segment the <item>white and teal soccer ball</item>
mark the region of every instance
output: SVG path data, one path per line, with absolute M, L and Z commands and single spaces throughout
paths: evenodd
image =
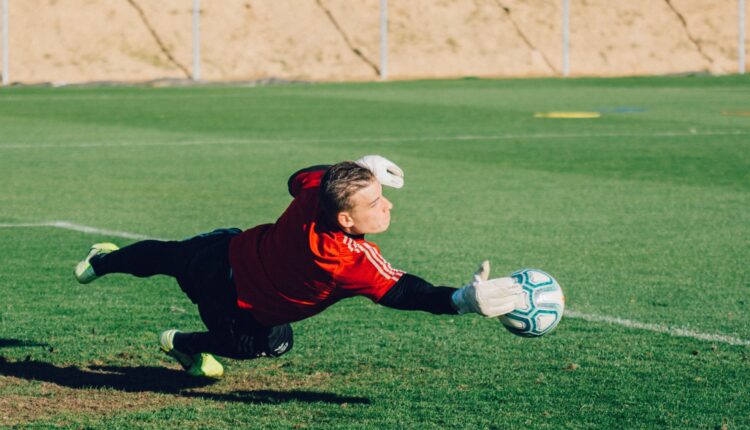
M 510 275 L 523 287 L 524 299 L 524 306 L 500 317 L 501 323 L 511 332 L 522 337 L 536 337 L 541 336 L 553 330 L 561 320 L 564 310 L 564 296 L 560 286 L 553 277 L 543 271 L 536 269 L 523 269 Z

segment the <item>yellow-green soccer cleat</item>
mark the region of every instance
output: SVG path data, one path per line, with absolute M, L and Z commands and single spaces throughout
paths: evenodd
M 78 263 L 75 268 L 74 274 L 79 283 L 83 284 L 87 284 L 93 281 L 99 277 L 94 271 L 90 263 L 91 258 L 97 255 L 106 254 L 119 249 L 119 247 L 112 243 L 97 243 L 92 246 L 86 258 Z
M 223 374 L 224 370 L 222 365 L 212 354 L 206 353 L 200 353 L 194 355 L 192 358 L 194 362 L 193 366 L 187 370 L 187 373 L 193 376 L 197 376 L 215 378 L 220 378 Z
M 166 354 L 174 358 L 190 375 L 203 377 L 220 378 L 223 374 L 223 367 L 219 361 L 212 355 L 208 353 L 199 353 L 191 356 L 180 351 L 174 348 L 173 341 L 175 334 L 180 332 L 173 329 L 163 332 L 160 336 L 160 347 Z

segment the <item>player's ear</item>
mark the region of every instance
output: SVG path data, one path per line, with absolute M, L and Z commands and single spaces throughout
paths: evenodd
M 337 214 L 337 220 L 339 224 L 341 227 L 346 229 L 351 228 L 354 224 L 353 218 L 351 217 L 350 213 L 346 211 L 342 211 Z

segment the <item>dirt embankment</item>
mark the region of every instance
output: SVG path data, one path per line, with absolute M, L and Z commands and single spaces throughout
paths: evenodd
M 192 74 L 192 2 L 185 0 L 122 0 L 110 3 L 88 0 L 27 0 L 10 3 L 9 80 L 15 82 L 143 81 L 162 78 L 189 78 Z M 201 5 L 201 79 L 213 81 L 250 80 L 268 78 L 332 81 L 377 80 L 380 72 L 380 0 L 229 0 L 202 0 Z M 471 76 L 494 77 L 525 76 L 559 76 L 562 72 L 562 0 L 389 0 L 388 78 L 397 79 Z M 717 75 L 738 72 L 738 13 L 736 0 L 635 0 L 621 3 L 608 0 L 570 0 L 570 75 L 607 76 L 709 72 Z

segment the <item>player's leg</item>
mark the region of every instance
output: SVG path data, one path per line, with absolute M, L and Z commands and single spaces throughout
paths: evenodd
M 290 324 L 283 324 L 269 327 L 261 324 L 247 311 L 239 308 L 233 303 L 229 306 L 214 306 L 210 304 L 200 303 L 199 310 L 201 318 L 209 332 L 197 333 L 185 333 L 185 337 L 179 335 L 178 345 L 184 345 L 188 350 L 210 352 L 224 357 L 236 359 L 251 359 L 261 357 L 277 357 L 291 350 L 293 343 L 293 331 Z
M 236 359 L 252 359 L 260 357 L 277 357 L 291 350 L 293 343 L 293 332 L 290 325 L 286 324 L 270 327 L 265 327 L 256 322 L 250 315 L 243 311 L 206 303 L 199 304 L 201 317 L 209 330 L 205 332 L 181 332 L 174 330 L 165 331 L 160 338 L 161 348 L 168 354 L 176 359 L 190 374 L 217 377 L 223 375 L 223 369 L 212 355 Z
M 156 275 L 166 275 L 174 277 L 179 280 L 189 278 L 187 271 L 196 254 L 205 248 L 229 235 L 237 234 L 240 230 L 234 229 L 223 229 L 179 241 L 170 241 L 148 240 L 140 241 L 119 249 L 114 244 L 95 244 L 85 259 L 78 263 L 75 272 L 76 278 L 82 283 L 88 283 L 106 274 L 117 273 L 130 274 L 139 277 L 148 277 Z
M 293 331 L 289 323 L 268 328 L 259 327 L 249 330 L 245 329 L 241 332 L 219 331 L 196 332 L 186 333 L 178 332 L 174 335 L 173 346 L 178 350 L 188 355 L 192 355 L 202 352 L 207 352 L 218 356 L 242 360 L 263 357 L 278 357 L 290 351 L 293 346 Z
M 173 329 L 162 333 L 159 340 L 161 349 L 168 355 L 176 359 L 181 366 L 192 376 L 202 376 L 216 378 L 221 377 L 224 371 L 222 365 L 212 354 L 205 352 L 195 352 L 187 353 L 175 347 L 175 336 L 182 334 L 178 331 Z
M 106 254 L 99 254 L 92 257 L 89 262 L 97 276 L 102 276 L 113 273 L 120 273 L 129 274 L 139 277 L 148 277 L 156 275 L 162 275 L 177 276 L 186 263 L 184 260 L 188 257 L 189 249 L 184 242 L 172 241 L 145 240 L 131 244 L 120 249 Z
M 114 244 L 95 244 L 85 259 L 76 265 L 75 276 L 79 282 L 85 284 L 107 274 L 116 273 L 129 274 L 140 277 L 147 277 L 160 274 L 177 277 L 187 264 L 186 260 L 190 255 L 190 245 L 185 241 L 170 241 L 144 240 L 119 249 Z M 115 248 L 101 249 L 100 245 L 110 245 Z
M 239 310 L 236 305 L 236 293 L 228 257 L 230 240 L 240 231 L 228 230 L 211 235 L 213 239 L 209 242 L 203 239 L 199 250 L 192 253 L 192 257 L 181 275 L 177 277 L 179 284 L 193 302 L 198 304 L 200 315 L 208 330 L 207 332 L 183 333 L 173 330 L 166 330 L 160 337 L 160 346 L 169 355 L 175 358 L 191 375 L 220 376 L 224 371 L 211 354 L 240 359 L 253 358 L 266 355 L 273 356 L 281 355 L 291 348 L 292 334 L 290 325 L 266 328 L 257 323 L 247 312 Z

